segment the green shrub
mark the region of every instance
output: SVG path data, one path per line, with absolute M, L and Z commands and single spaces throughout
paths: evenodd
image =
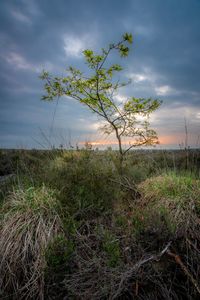
M 111 209 L 113 202 L 117 199 L 120 189 L 120 187 L 110 180 L 115 176 L 113 170 L 113 166 L 104 157 L 100 157 L 93 152 L 86 156 L 84 151 L 77 152 L 66 154 L 63 157 L 57 158 L 53 161 L 48 172 L 48 180 L 50 185 L 55 187 L 61 191 L 60 195 L 60 199 L 63 206 L 68 208 L 71 213 L 75 213 L 79 210 L 85 210 L 92 209 L 101 212 Z

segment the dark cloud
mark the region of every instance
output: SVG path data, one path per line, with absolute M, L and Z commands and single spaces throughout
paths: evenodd
M 26 1 L 2 0 L 0 6 L 0 79 L 1 83 L 0 96 L 0 147 L 15 147 L 21 140 L 28 147 L 38 147 L 34 140 L 39 133 L 38 127 L 45 131 L 48 136 L 52 126 L 52 119 L 56 109 L 56 114 L 54 122 L 54 131 L 59 131 L 69 139 L 69 133 L 76 140 L 83 140 L 89 137 L 94 138 L 97 126 L 97 119 L 79 104 L 65 98 L 58 104 L 57 109 L 55 103 L 45 103 L 39 100 L 42 94 L 42 83 L 38 77 L 43 68 L 48 69 L 55 74 L 62 74 L 67 65 L 74 65 L 85 70 L 85 65 L 80 56 L 81 50 L 88 47 L 98 49 L 113 41 L 118 40 L 122 33 L 126 31 L 132 32 L 134 36 L 134 45 L 129 57 L 121 63 L 126 67 L 123 76 L 132 78 L 132 84 L 125 89 L 120 91 L 120 96 L 127 95 L 134 95 L 144 97 L 150 96 L 163 99 L 164 103 L 162 107 L 151 121 L 162 135 L 177 135 L 184 129 L 183 121 L 184 116 L 189 119 L 191 132 L 197 134 L 200 120 L 200 87 L 199 83 L 200 73 L 200 0 L 184 0 L 180 1 L 168 0 L 164 1 L 156 0 L 132 0 L 123 1 L 119 0 L 103 1 L 88 0 L 84 1 L 72 0 L 64 1 L 34 0 Z

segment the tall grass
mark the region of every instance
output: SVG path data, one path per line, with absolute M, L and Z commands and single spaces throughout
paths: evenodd
M 8 196 L 2 208 L 3 219 L 0 231 L 1 238 L 0 243 L 0 285 L 3 295 L 9 295 L 13 299 L 43 299 L 44 293 L 44 271 L 45 265 L 44 252 L 48 244 L 53 238 L 57 234 L 62 231 L 61 221 L 58 212 L 59 205 L 56 199 L 54 191 L 43 186 L 39 188 L 30 187 L 28 190 L 15 189 Z

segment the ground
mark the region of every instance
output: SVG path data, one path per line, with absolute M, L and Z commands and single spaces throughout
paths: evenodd
M 0 253 L 1 258 L 0 271 L 0 292 L 3 299 L 199 299 L 200 295 L 199 269 L 200 245 L 200 151 L 190 149 L 171 151 L 145 150 L 131 151 L 125 159 L 122 173 L 119 167 L 119 160 L 117 151 L 96 151 L 84 149 L 79 151 L 65 150 L 2 150 L 0 152 L 0 172 L 1 230 Z

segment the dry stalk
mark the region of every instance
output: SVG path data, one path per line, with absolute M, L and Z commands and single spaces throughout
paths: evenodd
M 171 244 L 171 240 L 159 254 L 155 254 L 143 259 L 139 261 L 135 264 L 134 264 L 132 268 L 131 268 L 127 271 L 121 275 L 121 279 L 118 287 L 116 292 L 112 298 L 113 299 L 115 299 L 120 296 L 124 288 L 126 282 L 127 283 L 129 281 L 135 272 L 139 270 L 143 265 L 151 261 L 158 261 L 168 250 Z
M 174 258 L 175 262 L 179 265 L 185 274 L 190 280 L 196 289 L 200 296 L 200 287 L 197 281 L 189 271 L 182 261 L 179 255 L 176 254 L 172 252 L 168 249 L 167 248 L 167 253 L 170 257 Z

